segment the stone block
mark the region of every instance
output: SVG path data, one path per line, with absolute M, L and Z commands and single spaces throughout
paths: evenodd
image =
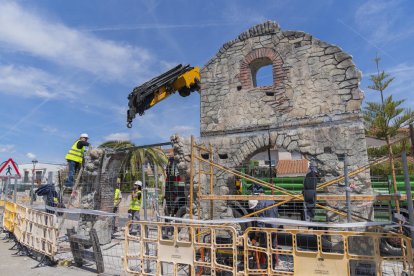
M 298 149 L 298 142 L 296 141 L 291 141 L 287 147 L 286 149 L 289 151 L 293 151 Z
M 325 53 L 326 55 L 331 54 L 333 54 L 341 51 L 341 49 L 339 47 L 335 46 L 330 46 L 325 49 Z
M 332 76 L 332 80 L 335 82 L 340 82 L 344 80 L 345 80 L 345 75 L 341 74 L 342 75 L 336 75 Z
M 349 58 L 353 58 L 351 56 L 343 52 L 338 52 L 334 54 L 335 60 L 339 63 L 344 60 Z
M 360 110 L 361 105 L 361 101 L 359 100 L 349 100 L 347 103 L 346 107 L 346 111 L 353 111 Z
M 343 81 L 339 84 L 339 88 L 352 88 L 358 85 L 358 79 L 349 79 L 344 81 Z
M 360 73 L 356 68 L 352 66 L 352 67 L 347 68 L 346 73 L 346 79 L 360 79 Z
M 93 228 L 96 230 L 100 245 L 101 244 L 102 245 L 107 244 L 111 242 L 112 226 L 112 218 L 110 217 L 104 218 L 106 219 L 96 221 Z
M 291 141 L 291 140 L 290 136 L 286 136 L 284 140 L 282 145 L 284 149 L 285 148 L 286 149 L 290 143 Z
M 337 68 L 340 69 L 346 69 L 352 66 L 353 66 L 352 59 L 350 58 L 348 59 L 346 59 L 337 64 Z
M 281 135 L 281 134 L 277 137 L 276 141 L 276 145 L 279 147 L 283 147 L 282 146 L 284 139 L 284 135 Z
M 340 75 L 345 75 L 346 70 L 342 69 L 338 69 L 334 68 L 336 69 L 329 70 L 329 75 L 333 76 Z
M 331 59 L 334 59 L 334 55 L 326 55 L 326 54 L 322 56 L 318 59 L 322 62 L 324 62 Z

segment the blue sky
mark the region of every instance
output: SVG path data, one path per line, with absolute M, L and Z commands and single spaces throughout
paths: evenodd
M 210 1 L 194 0 L 190 1 L 88 0 L 66 0 L 8 1 L 0 0 L 0 163 L 12 157 L 19 163 L 30 162 L 34 157 L 42 162 L 63 163 L 66 152 L 81 132 L 88 132 L 93 146 L 112 139 L 128 139 L 137 144 L 164 142 L 174 133 L 199 136 L 199 96 L 195 93 L 186 98 L 174 95 L 134 120 L 132 129 L 126 128 L 127 96 L 133 88 L 179 63 L 202 67 L 218 50 L 222 45 L 250 27 L 266 20 L 277 21 L 283 30 L 301 30 L 329 43 L 336 44 L 354 57 L 354 61 L 363 74 L 362 88 L 365 92 L 366 100 L 378 100 L 377 95 L 368 89 L 369 75 L 376 71 L 373 59 L 377 53 L 382 57 L 381 67 L 396 78 L 389 90 L 397 98 L 407 99 L 405 106 L 411 108 L 414 104 L 414 50 L 414 3 L 410 0 L 384 1 L 380 0 L 354 1 L 315 0 L 291 1 L 262 0 L 250 1 Z

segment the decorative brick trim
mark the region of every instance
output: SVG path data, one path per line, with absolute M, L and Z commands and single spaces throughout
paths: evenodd
M 254 87 L 253 80 L 253 74 L 256 74 L 258 69 L 265 65 L 267 63 L 272 64 L 273 84 L 270 88 L 270 90 L 274 90 L 287 79 L 287 75 L 283 67 L 284 62 L 278 53 L 274 50 L 270 48 L 260 48 L 252 51 L 241 61 L 240 68 L 239 80 L 241 84 L 243 89 L 250 89 Z

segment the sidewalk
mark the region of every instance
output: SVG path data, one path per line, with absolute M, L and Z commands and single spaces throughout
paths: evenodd
M 54 266 L 56 267 L 42 267 L 31 269 L 39 263 L 35 260 L 26 256 L 19 256 L 11 255 L 18 251 L 14 250 L 8 250 L 15 244 L 12 242 L 7 242 L 7 240 L 3 240 L 5 234 L 0 234 L 0 275 L 18 275 L 33 276 L 37 275 L 48 276 L 53 276 L 57 275 L 62 276 L 68 276 L 77 275 L 81 276 L 85 275 L 98 275 L 92 272 L 85 269 L 81 269 L 74 266 L 66 267 Z

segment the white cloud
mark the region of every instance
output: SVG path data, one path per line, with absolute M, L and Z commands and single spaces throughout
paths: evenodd
M 112 133 L 104 137 L 104 140 L 107 141 L 131 141 L 132 139 L 136 139 L 141 137 L 142 136 L 138 133 L 131 133 L 123 132 L 119 132 L 117 133 Z
M 118 44 L 114 42 L 97 38 L 96 36 L 68 27 L 61 23 L 54 20 L 48 20 L 45 15 L 40 15 L 25 9 L 14 2 L 8 1 L 2 1 L 0 12 L 0 43 L 6 46 L 10 49 L 27 53 L 34 56 L 42 58 L 54 63 L 65 66 L 71 66 L 89 72 L 106 80 L 122 80 L 133 75 L 137 75 L 138 73 L 145 74 L 148 68 L 148 64 L 151 60 L 151 56 L 147 50 L 141 48 Z
M 15 151 L 15 145 L 8 144 L 2 145 L 0 143 L 0 153 L 11 153 Z
M 414 83 L 414 78 L 413 80 L 414 72 L 414 64 L 401 63 L 395 66 L 386 68 L 383 70 L 391 76 L 389 77 L 394 77 L 394 79 L 389 86 L 385 92 L 385 97 L 392 94 L 394 99 L 405 99 L 406 101 L 403 105 L 407 107 L 413 108 L 413 103 Z M 367 93 L 366 91 L 365 95 L 369 97 L 368 101 L 377 101 L 378 99 L 376 93 Z M 378 74 L 375 72 L 365 74 L 368 76 Z M 367 91 L 373 91 L 368 89 Z
M 403 63 L 387 69 L 389 70 L 384 70 L 388 73 L 393 77 L 395 77 L 394 81 L 390 85 L 390 91 L 394 94 L 398 95 L 400 98 L 404 98 L 408 100 L 412 100 L 414 91 L 414 78 L 413 80 L 414 72 L 414 65 L 410 65 Z
M 68 83 L 60 80 L 54 76 L 42 70 L 36 68 L 30 67 L 10 65 L 0 65 L 0 93 L 9 94 L 24 97 L 33 97 L 46 98 L 48 99 L 58 97 L 73 98 L 83 90 L 72 83 Z
M 232 2 L 228 1 L 228 2 L 223 3 L 223 7 L 220 12 L 222 17 L 230 22 L 236 22 L 244 24 L 247 23 L 251 25 L 258 24 L 264 22 L 267 18 L 262 14 L 264 13 L 259 12 L 254 8 L 249 8 L 240 6 L 237 2 Z
M 43 131 L 50 134 L 54 134 L 58 132 L 58 129 L 54 127 L 48 126 L 46 126 L 42 128 Z
M 414 33 L 412 28 L 413 20 L 407 20 L 408 18 L 404 15 L 404 11 L 400 7 L 401 1 L 370 0 L 362 2 L 363 3 L 357 10 L 355 14 L 355 22 L 359 29 L 366 35 L 368 40 L 372 43 L 381 43 L 394 42 L 398 39 L 402 39 L 406 38 Z
M 239 23 L 231 22 L 218 21 L 216 22 L 194 22 L 190 24 L 153 24 L 155 23 L 147 24 L 126 25 L 122 25 L 103 27 L 97 27 L 84 29 L 84 30 L 96 32 L 114 31 L 135 30 L 144 30 L 153 29 L 157 30 L 164 29 L 183 29 L 192 28 L 190 29 L 199 28 L 215 28 L 213 27 L 219 28 L 219 27 L 236 25 Z
M 29 151 L 26 155 L 27 158 L 32 160 L 33 159 L 37 158 L 36 157 L 36 155 L 30 152 Z

